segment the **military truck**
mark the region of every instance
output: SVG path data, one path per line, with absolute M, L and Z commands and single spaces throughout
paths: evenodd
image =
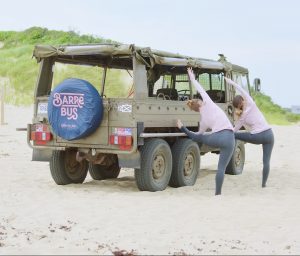
M 51 174 L 56 184 L 61 185 L 84 182 L 88 172 L 94 180 L 112 179 L 118 177 L 121 168 L 133 168 L 138 189 L 144 191 L 162 191 L 168 186 L 177 187 L 195 185 L 200 167 L 200 157 L 208 152 L 219 153 L 219 149 L 199 144 L 191 140 L 177 128 L 176 120 L 180 118 L 191 131 L 198 131 L 200 118 L 199 113 L 191 111 L 185 103 L 190 99 L 199 98 L 199 94 L 191 84 L 187 74 L 187 67 L 192 67 L 198 79 L 212 99 L 223 109 L 229 119 L 233 122 L 233 111 L 232 100 L 235 95 L 234 87 L 225 83 L 224 76 L 228 76 L 249 90 L 248 69 L 228 62 L 222 53 L 217 60 L 190 57 L 133 45 L 119 44 L 90 44 L 61 46 L 39 45 L 35 46 L 33 54 L 40 66 L 34 96 L 34 115 L 31 124 L 27 125 L 27 143 L 33 150 L 32 161 L 49 161 Z M 233 156 L 226 170 L 226 174 L 240 174 L 243 170 L 245 156 L 244 143 L 237 141 Z M 90 82 L 92 70 L 97 78 Z

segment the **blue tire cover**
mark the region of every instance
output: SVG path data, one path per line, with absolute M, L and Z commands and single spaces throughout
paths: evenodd
M 71 79 L 67 79 L 60 83 L 51 93 L 48 103 L 48 119 L 54 133 L 61 138 L 68 140 L 73 140 L 82 138 L 94 132 L 99 126 L 101 122 L 103 114 L 103 110 L 102 99 L 97 90 L 88 81 L 72 78 Z

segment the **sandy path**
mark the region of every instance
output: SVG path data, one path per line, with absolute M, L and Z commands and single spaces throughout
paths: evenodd
M 196 186 L 175 189 L 169 188 L 162 192 L 151 193 L 137 191 L 132 170 L 122 170 L 120 178 L 108 181 L 93 181 L 89 176 L 83 185 L 56 186 L 51 178 L 48 163 L 38 162 L 31 162 L 31 150 L 26 144 L 26 136 L 24 132 L 16 132 L 15 127 L 24 127 L 31 119 L 32 108 L 19 108 L 8 106 L 5 111 L 7 125 L 0 128 L 0 254 L 111 254 L 116 251 L 123 250 L 142 254 L 300 254 L 300 181 L 299 164 L 300 126 L 273 126 L 276 140 L 272 161 L 272 168 L 267 189 L 260 188 L 261 181 L 262 155 L 261 146 L 246 145 L 247 160 L 243 174 L 238 176 L 226 175 L 223 187 L 223 196 L 214 197 L 214 179 L 217 157 L 211 154 L 202 157 L 201 170 Z

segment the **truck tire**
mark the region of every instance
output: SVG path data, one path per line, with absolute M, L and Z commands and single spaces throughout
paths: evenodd
M 87 175 L 88 167 L 88 162 L 85 160 L 79 162 L 76 160 L 76 156 L 77 150 L 69 149 L 70 150 L 63 151 L 57 150 L 53 151 L 50 161 L 50 169 L 51 175 L 53 179 L 57 185 L 65 185 L 73 183 L 83 183 Z
M 70 141 L 86 137 L 94 132 L 100 125 L 103 115 L 103 106 L 102 99 L 95 87 L 87 81 L 80 79 L 71 78 L 65 80 L 55 87 L 51 93 L 48 102 L 48 119 L 53 131 L 57 136 Z
M 103 165 L 94 164 L 90 163 L 89 166 L 89 172 L 91 177 L 95 180 L 99 180 L 112 179 L 117 178 L 120 172 L 120 168 L 119 166 L 117 156 L 113 164 L 109 166 Z
M 243 171 L 245 160 L 245 151 L 244 142 L 237 140 L 236 141 L 234 151 L 231 159 L 226 169 L 226 174 L 234 175 L 238 175 L 242 173 Z
M 194 185 L 197 179 L 200 166 L 200 152 L 198 144 L 194 142 L 190 139 L 179 139 L 173 146 L 172 148 L 173 166 L 171 178 L 169 184 L 172 187 L 190 186 Z
M 141 169 L 135 169 L 135 175 L 136 183 L 140 191 L 152 191 L 152 192 L 164 190 L 168 185 L 170 178 L 172 170 L 172 155 L 171 150 L 167 142 L 162 139 L 155 138 L 148 141 L 142 146 L 141 151 Z

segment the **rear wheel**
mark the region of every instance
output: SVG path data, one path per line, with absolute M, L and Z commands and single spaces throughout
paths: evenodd
M 135 169 L 135 176 L 137 185 L 140 190 L 145 191 L 161 191 L 165 189 L 168 185 L 170 178 L 172 170 L 172 155 L 171 150 L 167 142 L 161 139 L 151 139 L 145 143 L 141 149 L 141 169 Z
M 242 141 L 236 140 L 234 151 L 231 159 L 226 169 L 226 174 L 234 175 L 238 175 L 242 173 L 243 171 L 245 160 L 245 149 L 244 144 Z
M 75 149 L 69 149 L 65 151 L 56 151 L 58 150 L 53 151 L 52 156 L 50 160 L 50 169 L 51 175 L 56 184 L 61 185 L 65 185 L 73 183 L 83 183 L 86 177 L 88 169 L 88 162 L 85 160 L 79 162 L 76 160 L 76 156 L 77 150 Z
M 118 163 L 118 159 L 117 156 L 114 156 L 113 163 L 110 165 L 109 166 L 105 165 L 91 164 L 90 162 L 89 168 L 89 172 L 91 176 L 94 180 L 101 180 L 117 178 L 120 172 L 120 168 Z
M 190 186 L 194 185 L 197 179 L 198 173 L 200 166 L 200 153 L 199 146 L 194 142 L 190 139 L 180 139 L 174 144 L 172 148 L 173 164 L 173 168 L 171 177 L 169 185 L 173 187 Z

